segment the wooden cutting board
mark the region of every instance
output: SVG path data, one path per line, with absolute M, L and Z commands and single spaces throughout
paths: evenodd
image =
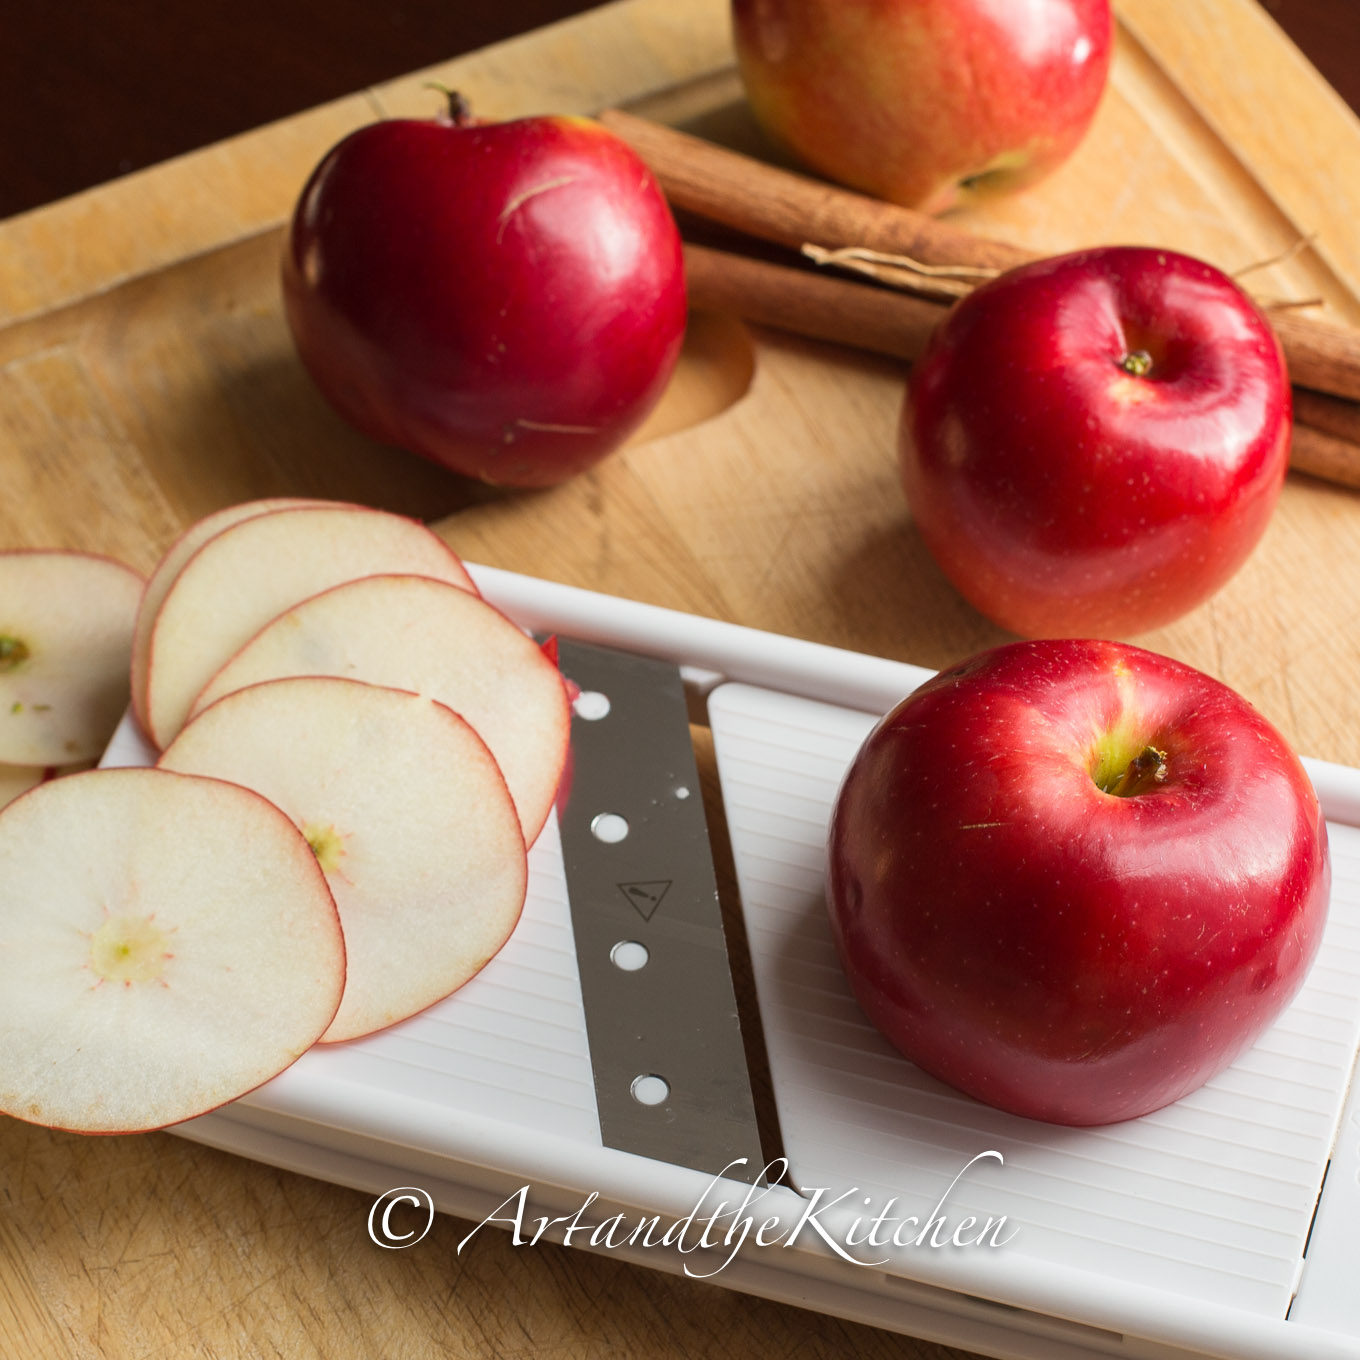
M 101 549 L 146 570 L 183 524 L 221 504 L 273 493 L 350 498 L 428 518 L 472 560 L 861 650 L 938 666 L 1004 637 L 957 598 L 928 558 L 898 492 L 892 444 L 904 373 L 900 364 L 746 328 L 728 317 L 696 317 L 679 374 L 661 409 L 630 448 L 569 485 L 530 495 L 491 494 L 353 434 L 322 404 L 295 360 L 279 310 L 276 275 L 281 226 L 311 165 L 343 133 L 375 117 L 434 113 L 431 79 L 464 90 L 488 118 L 622 104 L 763 154 L 732 73 L 725 0 L 628 0 L 339 102 L 0 224 L 0 546 L 55 545 Z M 13 1354 L 45 1356 L 470 1354 L 508 1356 L 754 1354 L 944 1356 L 956 1353 L 554 1247 L 514 1249 L 505 1234 L 482 1235 L 459 1257 L 460 1225 L 442 1220 L 417 1251 L 384 1253 L 367 1240 L 365 1197 L 201 1149 L 167 1135 L 85 1140 L 0 1122 L 0 1336 Z M 1252 0 L 1127 0 L 1111 89 L 1090 138 L 1068 167 L 1029 197 L 969 215 L 976 227 L 1048 251 L 1111 240 L 1166 243 L 1235 270 L 1309 239 L 1294 259 L 1254 276 L 1275 297 L 1322 297 L 1329 314 L 1360 324 L 1360 124 Z M 1360 501 L 1354 493 L 1292 475 L 1265 542 L 1216 599 L 1143 642 L 1213 672 L 1247 694 L 1308 754 L 1360 765 Z

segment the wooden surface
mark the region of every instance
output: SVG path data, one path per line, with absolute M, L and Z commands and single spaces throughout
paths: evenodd
M 279 227 L 312 163 L 342 132 L 374 116 L 431 112 L 430 75 L 467 91 L 487 116 L 625 104 L 746 147 L 759 147 L 731 73 L 724 0 L 626 0 L 547 31 L 357 95 L 0 224 L 0 544 L 97 547 L 147 569 L 181 524 L 221 504 L 275 492 L 354 498 L 434 519 L 456 549 L 481 562 L 933 666 L 1002 639 L 954 595 L 930 561 L 902 506 L 892 455 L 902 367 L 706 317 L 694 326 L 680 375 L 648 431 L 626 451 L 572 484 L 527 496 L 492 495 L 350 433 L 311 390 L 291 351 L 275 291 Z M 460 1258 L 453 1250 L 465 1229 L 443 1218 L 418 1249 L 382 1252 L 366 1238 L 367 1197 L 196 1147 L 169 1135 L 85 1140 L 0 1121 L 0 1334 L 5 1352 L 32 1357 L 477 1355 L 508 1356 L 868 1355 L 943 1360 L 954 1351 L 551 1246 L 515 1249 L 506 1234 L 482 1234 Z M 1360 125 L 1251 0 L 1131 0 L 1124 8 L 1114 81 L 1093 134 L 1071 164 L 1037 193 L 969 219 L 975 226 L 1043 250 L 1113 239 L 1165 242 L 1237 269 L 1310 234 L 1312 245 L 1268 278 L 1280 295 L 1325 297 L 1330 315 L 1360 323 Z M 1177 624 L 1141 640 L 1211 671 L 1245 692 L 1307 753 L 1360 765 L 1360 715 L 1352 679 L 1360 665 L 1360 503 L 1354 494 L 1293 476 L 1264 544 L 1223 594 Z

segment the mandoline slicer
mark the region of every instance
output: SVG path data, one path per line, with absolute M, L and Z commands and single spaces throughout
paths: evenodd
M 1145 1119 L 1095 1130 L 1064 1129 L 1006 1116 L 926 1078 L 885 1043 L 857 1011 L 833 953 L 822 900 L 823 840 L 839 778 L 875 718 L 929 674 L 911 667 L 489 569 L 471 568 L 482 594 L 525 627 L 676 663 L 712 730 L 788 1174 L 783 1184 L 757 1184 L 760 1168 L 734 1166 L 731 1178 L 604 1142 L 556 818 L 531 852 L 530 894 L 519 928 L 501 955 L 459 993 L 414 1019 L 357 1043 L 314 1049 L 274 1081 L 225 1108 L 176 1127 L 190 1139 L 377 1195 L 397 1186 L 421 1186 L 441 1210 L 480 1222 L 526 1185 L 528 1217 L 572 1214 L 595 1191 L 587 1222 L 693 1219 L 688 1239 L 614 1247 L 612 1255 L 1008 1360 L 1360 1358 L 1360 1100 L 1350 1090 L 1360 1026 L 1360 770 L 1307 761 L 1330 825 L 1334 880 L 1328 932 L 1303 992 L 1251 1052 L 1201 1091 Z M 944 1221 L 965 1245 L 932 1245 L 860 1246 L 875 1214 L 891 1220 Z M 756 1225 L 777 1218 L 771 1239 L 813 1213 L 791 1242 L 732 1250 L 720 1240 L 744 1203 Z M 148 763 L 152 755 L 128 719 L 105 757 L 105 764 Z M 644 906 L 660 893 L 660 874 L 640 880 Z M 711 1249 L 693 1249 L 703 1222 L 712 1220 Z M 988 1222 L 996 1228 L 988 1244 L 966 1245 Z

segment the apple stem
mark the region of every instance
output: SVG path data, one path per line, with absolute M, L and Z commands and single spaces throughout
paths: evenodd
M 470 103 L 464 95 L 438 82 L 428 80 L 424 87 L 438 92 L 445 96 L 447 103 L 446 119 L 456 127 L 471 127 L 476 121 L 473 117 Z
M 29 650 L 22 640 L 6 635 L 0 635 L 0 673 L 6 673 L 15 670 L 26 661 L 29 655 Z
M 1151 791 L 1164 782 L 1168 774 L 1165 752 L 1149 744 L 1128 765 L 1119 775 L 1102 788 L 1105 793 L 1120 797 L 1130 797 Z
M 1146 350 L 1136 350 L 1125 354 L 1119 362 L 1119 366 L 1125 372 L 1133 376 L 1142 377 L 1146 376 L 1150 373 L 1153 366 L 1152 356 Z

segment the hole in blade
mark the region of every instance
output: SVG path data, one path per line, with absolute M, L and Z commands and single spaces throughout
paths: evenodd
M 670 1093 L 669 1085 L 664 1078 L 654 1074 L 644 1074 L 636 1077 L 631 1084 L 630 1090 L 633 1097 L 638 1103 L 648 1106 L 656 1106 L 665 1101 Z
M 583 691 L 573 701 L 573 710 L 576 715 L 586 721 L 599 721 L 609 714 L 611 706 L 609 696 L 599 691 Z
M 628 972 L 638 971 L 648 963 L 650 955 L 646 946 L 637 941 L 623 940 L 616 943 L 610 951 L 610 959 L 620 970 Z
M 596 814 L 591 823 L 592 834 L 603 843 L 614 844 L 623 841 L 629 833 L 629 825 L 626 819 L 615 813 Z

